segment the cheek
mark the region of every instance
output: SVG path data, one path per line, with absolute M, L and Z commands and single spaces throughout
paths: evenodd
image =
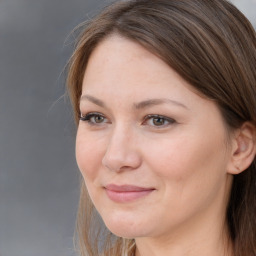
M 145 148 L 148 148 L 148 154 L 147 161 L 157 175 L 167 181 L 177 185 L 185 186 L 192 186 L 196 188 L 204 182 L 210 183 L 212 178 L 217 179 L 224 175 L 226 161 L 225 156 L 225 147 L 221 136 L 217 140 L 210 136 L 202 137 L 199 131 L 198 133 L 192 133 L 188 136 L 174 136 L 171 138 L 160 141 L 155 144 L 151 142 L 151 146 L 145 144 Z
M 163 214 L 169 221 L 170 217 L 178 222 L 189 215 L 192 215 L 204 209 L 214 202 L 223 197 L 226 182 L 225 167 L 226 162 L 225 155 L 225 148 L 221 140 L 217 141 L 213 139 L 200 138 L 200 136 L 187 136 L 183 138 L 173 138 L 167 143 L 166 141 L 161 143 L 161 147 L 156 146 L 152 147 L 153 143 L 151 143 L 151 148 L 147 158 L 148 169 L 153 171 L 153 175 L 157 176 L 158 184 L 161 192 L 159 201 L 161 201 L 163 206 Z M 165 211 L 171 208 L 175 209 L 175 212 Z
M 76 158 L 78 166 L 86 182 L 89 180 L 94 180 L 96 177 L 101 166 L 102 158 L 104 154 L 104 147 L 102 142 L 96 140 L 91 136 L 78 129 L 76 141 Z
M 151 142 L 144 146 L 144 154 L 146 162 L 157 175 L 164 178 L 175 178 L 179 179 L 185 176 L 189 173 L 191 169 L 186 166 L 189 161 L 191 165 L 191 146 L 186 142 L 186 138 L 177 137 L 175 138 L 165 138 L 154 141 L 149 141 Z

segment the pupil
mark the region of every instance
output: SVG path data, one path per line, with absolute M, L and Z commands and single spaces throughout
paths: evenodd
M 103 121 L 103 117 L 101 116 L 96 116 L 95 119 L 96 124 L 97 123 L 101 123 Z
M 159 125 L 157 126 L 162 125 L 164 124 L 164 119 L 162 118 L 154 118 L 153 121 L 154 125 Z

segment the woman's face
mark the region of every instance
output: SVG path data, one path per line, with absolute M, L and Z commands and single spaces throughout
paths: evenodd
M 81 117 L 77 133 L 76 150 L 77 162 L 86 184 L 88 191 L 93 202 L 108 228 L 114 233 L 123 237 L 153 237 L 170 235 L 174 232 L 200 225 L 216 225 L 216 221 L 220 221 L 224 218 L 228 192 L 230 188 L 231 179 L 226 170 L 230 159 L 230 151 L 227 145 L 227 137 L 225 125 L 218 109 L 214 102 L 203 98 L 192 91 L 192 87 L 173 70 L 160 59 L 136 43 L 117 36 L 111 36 L 99 44 L 90 57 L 83 81 L 82 94 L 80 103 Z

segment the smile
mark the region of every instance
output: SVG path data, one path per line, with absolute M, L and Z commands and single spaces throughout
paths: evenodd
M 124 203 L 133 201 L 146 196 L 148 195 L 156 189 L 152 188 L 146 188 L 130 185 L 123 185 L 121 186 L 117 185 L 112 184 L 105 186 L 106 193 L 109 198 L 113 201 L 119 203 Z

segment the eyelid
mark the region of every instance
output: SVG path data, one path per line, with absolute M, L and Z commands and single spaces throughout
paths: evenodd
M 150 125 L 156 128 L 163 128 L 172 124 L 177 123 L 175 119 L 165 116 L 157 114 L 152 114 L 145 116 L 145 118 L 143 120 L 143 124 L 149 120 L 155 118 L 160 118 L 166 120 L 164 121 L 168 121 L 168 124 L 158 125 L 160 126 L 154 125 Z
M 86 122 L 91 125 L 99 126 L 104 124 L 107 123 L 106 121 L 98 123 L 97 122 L 93 122 L 90 120 L 91 118 L 96 116 L 101 117 L 102 117 L 107 120 L 107 118 L 104 114 L 97 112 L 90 112 L 88 113 L 84 115 L 83 115 L 80 113 L 79 119 L 82 121 Z
M 80 119 L 84 119 L 89 117 L 90 116 L 96 115 L 103 116 L 104 116 L 102 113 L 98 112 L 89 112 L 83 115 L 82 112 L 80 112 L 79 117 Z
M 164 128 L 177 122 L 176 121 L 175 119 L 162 115 L 156 114 L 150 114 L 148 115 L 147 115 L 143 118 L 142 125 L 147 125 L 155 128 L 158 129 Z M 101 126 L 107 123 L 110 123 L 107 117 L 103 114 L 99 112 L 89 112 L 84 115 L 83 115 L 80 113 L 79 119 L 84 122 L 88 123 L 89 125 L 100 126 Z M 164 123 L 162 125 L 161 123 L 158 125 L 154 124 L 150 124 L 148 123 L 149 121 L 155 119 L 163 119 Z M 97 122 L 95 119 L 94 121 L 90 120 L 94 117 L 102 117 L 104 120 L 101 122 Z

